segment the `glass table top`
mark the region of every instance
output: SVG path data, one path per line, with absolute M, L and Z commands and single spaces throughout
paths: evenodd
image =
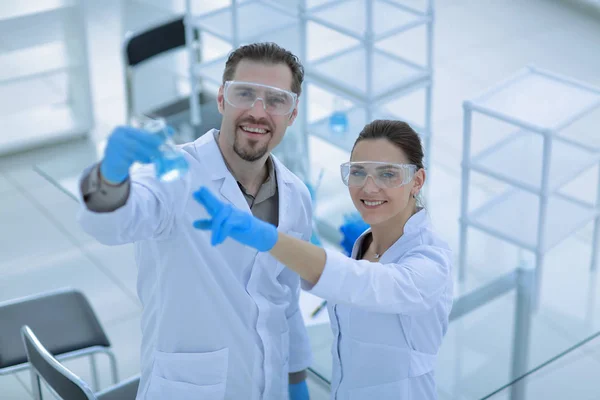
M 596 333 L 578 343 L 522 376 L 485 397 L 486 400 L 559 399 L 565 399 L 569 398 L 581 400 L 592 400 L 597 399 L 600 392 L 600 384 L 597 376 L 598 366 L 600 362 L 600 333 Z

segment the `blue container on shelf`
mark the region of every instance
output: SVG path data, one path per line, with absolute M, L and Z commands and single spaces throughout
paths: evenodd
M 339 98 L 334 99 L 334 110 L 329 119 L 329 124 L 330 130 L 333 134 L 338 135 L 344 134 L 348 132 L 349 125 L 347 113 L 344 109 L 342 100 Z

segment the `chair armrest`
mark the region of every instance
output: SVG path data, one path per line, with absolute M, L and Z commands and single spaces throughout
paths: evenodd
M 135 400 L 137 393 L 139 384 L 140 376 L 136 375 L 121 382 L 115 385 L 113 385 L 97 393 L 96 396 L 98 400 Z

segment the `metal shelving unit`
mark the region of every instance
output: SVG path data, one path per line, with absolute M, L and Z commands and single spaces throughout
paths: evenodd
M 592 242 L 591 268 L 596 268 L 600 229 L 600 182 L 595 182 L 597 193 L 595 203 L 588 203 L 560 190 L 587 170 L 600 165 L 600 145 L 595 145 L 586 140 L 585 128 L 579 128 L 576 135 L 564 135 L 565 130 L 600 107 L 600 89 L 548 71 L 529 66 L 476 98 L 464 103 L 463 166 L 460 227 L 460 245 L 459 280 L 465 280 L 468 228 L 472 227 L 535 254 L 537 282 L 540 282 L 545 254 L 573 233 L 594 220 L 595 225 Z M 515 132 L 471 156 L 472 136 L 490 134 L 484 131 L 478 132 L 472 127 L 475 114 L 510 124 Z M 471 170 L 507 184 L 510 189 L 475 210 L 469 210 L 469 189 Z M 586 129 L 596 129 L 594 123 Z
M 342 49 L 325 57 L 307 62 L 307 77 L 309 82 L 348 100 L 356 106 L 350 112 L 364 114 L 364 118 L 348 117 L 359 122 L 356 126 L 351 124 L 349 131 L 353 135 L 357 134 L 365 123 L 379 117 L 393 117 L 382 110 L 382 104 L 391 99 L 406 95 L 417 90 L 426 90 L 425 121 L 414 128 L 422 135 L 427 155 L 430 146 L 433 20 L 433 1 L 427 1 L 425 9 L 419 10 L 403 5 L 401 1 L 381 0 L 337 0 L 306 10 L 300 18 L 302 23 L 312 22 L 343 34 L 358 41 L 358 45 Z M 424 64 L 419 64 L 378 47 L 378 43 L 390 37 L 418 27 L 426 27 L 426 59 Z M 324 130 L 322 121 L 311 122 L 307 131 L 328 141 L 328 134 Z M 338 140 L 334 138 L 329 141 L 335 144 Z M 353 143 L 353 138 L 349 138 L 346 142 Z M 346 151 L 350 151 L 351 147 L 346 147 Z
M 310 180 L 309 137 L 316 137 L 349 154 L 356 137 L 365 124 L 376 118 L 385 118 L 410 120 L 412 116 L 386 109 L 385 104 L 395 99 L 423 89 L 425 98 L 423 122 L 411 124 L 422 138 L 426 154 L 430 153 L 431 131 L 432 76 L 433 51 L 432 47 L 434 14 L 433 0 L 424 0 L 422 9 L 411 7 L 400 0 L 291 0 L 285 3 L 271 0 L 231 0 L 230 6 L 197 16 L 191 11 L 190 0 L 187 0 L 186 30 L 191 38 L 195 30 L 202 31 L 230 44 L 232 49 L 246 43 L 269 40 L 274 41 L 298 55 L 305 67 L 305 83 L 300 101 L 301 113 L 278 149 L 278 154 L 290 169 L 305 180 Z M 341 100 L 347 105 L 348 131 L 345 135 L 334 134 L 329 128 L 327 116 L 311 116 L 309 110 L 320 99 L 310 98 L 308 86 L 314 86 Z M 387 51 L 382 44 L 394 36 L 418 28 L 423 28 L 426 48 L 424 62 L 419 63 L 401 55 Z M 192 65 L 192 92 L 199 91 L 199 80 L 220 86 L 225 57 Z M 310 26 L 327 29 L 348 39 L 350 45 L 343 45 L 321 56 L 309 57 L 313 49 L 325 45 L 320 38 L 309 38 Z M 200 114 L 192 108 L 195 117 Z
M 339 50 L 322 57 L 306 61 L 307 83 L 327 92 L 351 105 L 347 107 L 348 131 L 342 135 L 331 131 L 327 116 L 314 119 L 304 115 L 307 134 L 318 138 L 342 151 L 349 153 L 358 134 L 367 123 L 377 118 L 404 119 L 421 135 L 426 155 L 430 153 L 431 133 L 431 121 L 434 11 L 432 0 L 425 1 L 423 9 L 410 8 L 401 1 L 383 0 L 340 0 L 305 9 L 300 14 L 301 25 L 316 24 L 344 35 L 356 41 L 356 45 L 345 46 Z M 425 28 L 425 59 L 422 64 L 409 60 L 408 56 L 390 53 L 382 45 L 386 39 L 419 28 Z M 351 208 L 339 206 L 345 203 L 335 196 L 319 199 L 319 208 L 328 212 L 320 216 L 319 224 L 321 231 L 335 242 L 339 222 Z M 397 98 L 413 94 L 418 91 L 425 91 L 424 120 L 419 123 L 410 121 L 416 117 L 387 109 L 385 103 Z M 304 111 L 308 109 L 308 103 L 312 99 L 305 99 Z M 426 166 L 430 163 L 427 157 Z
M 274 2 L 254 0 L 231 0 L 229 6 L 204 13 L 194 14 L 191 0 L 186 0 L 186 14 L 185 21 L 187 38 L 192 38 L 196 35 L 206 35 L 226 43 L 233 49 L 244 44 L 261 41 L 274 41 L 298 55 L 302 36 L 299 31 L 299 22 L 296 15 L 297 9 L 292 5 L 288 8 L 283 8 Z M 228 54 L 203 61 L 190 64 L 191 85 L 191 93 L 197 93 L 208 88 L 217 88 L 221 85 L 223 70 Z M 300 172 L 306 163 L 295 160 L 291 156 L 292 149 L 298 150 L 300 130 L 294 127 L 289 130 L 283 142 L 278 148 L 277 152 L 280 157 L 289 168 L 301 176 L 305 176 Z M 201 123 L 200 116 L 200 105 L 193 102 L 189 105 L 192 112 L 192 123 L 196 125 Z M 190 52 L 198 51 L 197 46 L 192 44 L 188 47 Z M 201 41 L 200 45 L 205 44 Z
M 7 134 L 0 136 L 0 154 L 23 150 L 59 140 L 87 135 L 93 124 L 93 117 L 90 92 L 85 28 L 81 0 L 45 0 L 34 2 L 4 2 L 0 7 L 0 38 L 10 38 L 10 40 L 0 40 L 0 110 L 0 123 Z
M 233 0 L 231 6 L 198 16 L 191 16 L 188 22 L 191 26 L 211 34 L 224 41 L 231 43 L 233 48 L 237 47 L 244 42 L 250 42 L 254 38 L 276 32 L 297 22 L 293 17 L 277 9 L 259 1 L 252 1 L 240 2 Z M 267 23 L 256 23 L 261 20 Z

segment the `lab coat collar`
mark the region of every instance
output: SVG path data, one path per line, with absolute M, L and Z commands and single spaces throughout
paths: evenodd
M 219 131 L 215 129 L 211 129 L 195 141 L 194 144 L 199 161 L 204 164 L 205 170 L 210 174 L 210 178 L 215 185 L 215 190 L 219 190 L 222 196 L 238 208 L 249 211 L 248 205 L 236 180 L 228 169 L 216 140 Z M 287 229 L 288 220 L 289 210 L 292 195 L 290 186 L 293 182 L 293 178 L 291 174 L 275 156 L 271 155 L 276 174 L 279 196 L 279 229 Z
M 282 232 L 288 232 L 288 230 L 295 228 L 292 226 L 293 218 L 289 217 L 294 214 L 293 212 L 292 199 L 292 181 L 293 183 L 291 172 L 285 168 L 281 162 L 272 154 L 273 164 L 276 170 L 276 175 L 279 199 L 279 215 L 278 222 L 279 220 L 278 229 Z
M 197 139 L 194 143 L 199 160 L 208 167 L 206 171 L 210 173 L 210 177 L 213 181 L 221 179 L 231 175 L 225 163 L 225 161 L 220 150 L 216 139 L 219 131 L 216 129 L 212 129 Z
M 422 207 L 417 210 L 417 212 L 408 219 L 405 225 L 404 230 L 404 234 L 409 234 L 427 227 L 430 225 L 430 220 L 427 211 Z
M 381 261 L 385 259 L 387 254 L 393 253 L 394 249 L 401 245 L 405 238 L 420 231 L 429 227 L 431 223 L 428 213 L 424 208 L 420 208 L 417 212 L 408 219 L 404 227 L 404 233 L 382 256 L 380 260 Z M 358 253 L 366 236 L 371 233 L 371 228 L 369 228 L 359 236 L 354 245 L 352 251 L 352 258 L 356 259 Z
M 213 189 L 220 192 L 225 199 L 238 208 L 249 211 L 248 205 L 235 179 L 229 171 L 226 165 L 216 140 L 217 129 L 211 129 L 194 142 L 198 161 L 204 165 L 204 170 L 209 174 L 214 185 Z

